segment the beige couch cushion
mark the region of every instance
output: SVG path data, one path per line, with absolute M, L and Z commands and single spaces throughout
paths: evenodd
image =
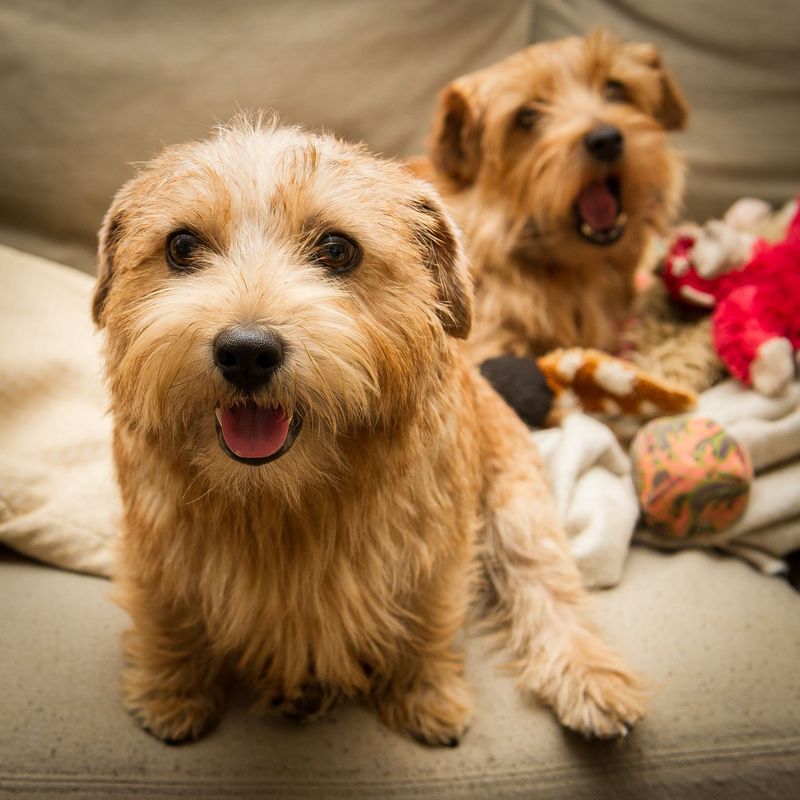
M 531 4 L 525 0 L 459 0 L 458 4 L 429 0 L 383 3 L 355 0 L 266 3 L 259 0 L 171 2 L 65 2 L 61 0 L 5 0 L 0 6 L 0 142 L 0 241 L 92 272 L 96 231 L 114 192 L 132 173 L 131 162 L 147 160 L 164 145 L 201 137 L 216 123 L 226 121 L 240 109 L 276 108 L 286 122 L 332 129 L 351 139 L 365 141 L 375 150 L 394 155 L 420 152 L 437 90 L 457 75 L 490 63 L 526 45 Z
M 430 749 L 386 730 L 368 709 L 348 704 L 337 707 L 328 718 L 307 726 L 249 716 L 246 693 L 239 692 L 218 728 L 199 743 L 170 748 L 142 732 L 123 710 L 118 696 L 119 634 L 126 619 L 109 601 L 109 582 L 36 565 L 0 554 L 0 720 L 0 797 L 43 797 L 55 792 L 76 797 L 116 797 L 473 798 L 561 798 L 573 800 L 666 798 L 748 800 L 758 797 L 789 798 L 800 783 L 800 620 L 798 596 L 782 581 L 766 579 L 740 563 L 690 551 L 670 557 L 634 548 L 624 582 L 615 590 L 594 595 L 595 616 L 610 640 L 651 679 L 654 691 L 651 716 L 626 739 L 616 743 L 588 743 L 561 730 L 550 712 L 523 702 L 482 641 L 473 641 L 467 674 L 476 687 L 475 721 L 459 749 Z
M 366 0 L 307 0 L 301 4 L 242 0 L 222 6 L 212 0 L 197 0 L 190 4 L 149 2 L 121 3 L 6 0 L 0 6 L 0 142 L 0 241 L 92 271 L 96 230 L 113 193 L 132 172 L 131 162 L 146 160 L 165 144 L 203 136 L 214 123 L 226 120 L 239 109 L 276 108 L 286 121 L 330 128 L 388 155 L 403 156 L 421 151 L 438 90 L 453 77 L 496 61 L 534 39 L 553 38 L 605 25 L 625 37 L 658 42 L 685 87 L 694 110 L 689 133 L 676 139 L 691 161 L 687 213 L 699 219 L 719 213 L 736 198 L 750 194 L 778 203 L 794 195 L 800 185 L 800 150 L 796 143 L 796 120 L 800 114 L 800 54 L 796 3 L 775 0 L 753 3 L 746 0 L 642 0 L 635 4 L 598 0 L 458 0 L 408 0 L 403 3 L 377 3 Z

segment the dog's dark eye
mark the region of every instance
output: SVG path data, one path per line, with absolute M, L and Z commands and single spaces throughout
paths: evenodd
M 540 114 L 534 108 L 528 107 L 523 107 L 517 111 L 514 122 L 516 126 L 524 130 L 529 130 L 533 128 Z
M 629 98 L 626 86 L 621 82 L 614 80 L 608 80 L 605 85 L 604 92 L 605 99 L 611 102 L 616 102 L 623 103 L 628 102 Z
M 168 237 L 166 245 L 166 259 L 169 266 L 176 271 L 185 271 L 193 269 L 196 265 L 197 251 L 201 244 L 199 237 L 188 231 L 178 231 L 173 233 Z
M 316 263 L 335 273 L 343 273 L 351 270 L 357 266 L 361 258 L 361 252 L 358 246 L 344 235 L 337 233 L 326 233 L 317 240 L 312 253 L 312 260 Z

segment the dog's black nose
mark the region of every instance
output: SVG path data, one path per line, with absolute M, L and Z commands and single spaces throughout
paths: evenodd
M 253 390 L 267 382 L 284 360 L 284 347 L 279 337 L 271 331 L 259 328 L 233 327 L 219 333 L 214 340 L 213 347 L 214 361 L 224 378 L 241 389 Z
M 612 163 L 620 157 L 623 149 L 623 135 L 618 127 L 611 125 L 599 125 L 588 132 L 584 138 L 584 144 L 588 152 L 597 160 L 608 163 Z

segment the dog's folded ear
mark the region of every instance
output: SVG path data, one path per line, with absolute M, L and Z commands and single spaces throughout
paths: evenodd
M 479 167 L 481 156 L 481 125 L 476 102 L 465 87 L 461 87 L 454 83 L 445 88 L 440 94 L 434 121 L 429 140 L 429 153 L 432 161 L 438 170 L 462 185 L 469 185 L 474 181 Z
M 657 117 L 666 130 L 683 130 L 687 126 L 689 109 L 688 104 L 672 73 L 664 67 L 660 68 L 661 75 L 662 101 Z
M 629 55 L 653 69 L 658 71 L 661 87 L 661 101 L 655 113 L 656 119 L 668 130 L 684 130 L 688 120 L 689 106 L 675 78 L 669 70 L 664 67 L 660 51 L 653 44 L 637 43 L 629 43 L 624 46 Z
M 446 332 L 457 338 L 466 339 L 471 329 L 473 306 L 473 289 L 469 275 L 466 258 L 457 229 L 437 197 L 429 195 L 416 200 L 415 206 L 419 219 L 417 236 L 425 251 L 426 263 L 436 281 L 438 298 L 437 313 Z
M 123 214 L 112 206 L 105 218 L 99 234 L 99 240 L 97 265 L 98 275 L 92 303 L 92 314 L 95 324 L 102 329 L 105 323 L 105 308 L 115 273 L 115 260 L 118 246 L 123 234 Z

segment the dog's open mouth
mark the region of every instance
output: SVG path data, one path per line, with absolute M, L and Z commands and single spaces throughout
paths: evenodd
M 225 453 L 235 460 L 248 465 L 257 466 L 273 461 L 283 455 L 291 448 L 302 424 L 302 416 L 297 412 L 289 418 L 281 407 L 263 407 L 250 400 L 227 408 L 217 407 L 215 411 L 216 417 L 216 427 L 219 443 Z
M 612 176 L 589 184 L 578 195 L 575 205 L 575 211 L 578 231 L 582 238 L 596 245 L 610 245 L 619 240 L 625 231 L 627 216 L 622 210 L 621 203 L 620 180 L 616 177 Z

